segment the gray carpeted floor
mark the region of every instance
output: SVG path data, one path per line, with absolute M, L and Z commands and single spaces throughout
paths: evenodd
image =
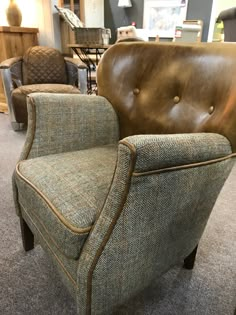
M 171 270 L 160 279 L 153 283 L 151 287 L 121 309 L 119 314 L 166 315 L 187 315 L 191 314 L 202 315 L 233 315 L 236 304 L 236 166 L 235 166 L 217 201 L 200 244 L 194 270 L 190 271 L 185 270 L 178 266 Z M 14 211 L 11 186 L 11 175 L 23 144 L 25 133 L 12 131 L 8 120 L 8 116 L 0 113 L 0 238 L 0 315 L 35 315 L 39 314 L 72 315 L 76 314 L 75 304 L 61 283 L 49 259 L 39 246 L 30 252 L 26 253 L 22 250 L 20 231 L 17 217 Z

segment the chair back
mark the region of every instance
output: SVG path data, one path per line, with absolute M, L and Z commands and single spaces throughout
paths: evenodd
M 132 43 L 117 43 L 107 50 L 99 64 L 97 74 L 98 94 L 107 98 L 114 107 L 119 117 L 120 129 L 120 138 L 136 134 L 167 134 L 201 132 L 211 132 L 221 134 L 228 138 L 232 145 L 233 151 L 236 152 L 236 45 L 221 43 L 205 43 L 191 44 L 134 42 Z
M 232 7 L 221 12 L 218 17 L 217 20 L 218 21 L 223 21 L 224 27 L 224 41 L 227 42 L 236 42 L 236 31 L 235 33 L 236 25 L 236 7 Z
M 57 50 L 53 48 L 41 46 L 34 46 L 29 48 L 26 52 L 23 57 L 23 63 L 22 67 L 23 73 L 23 85 L 33 84 L 52 83 L 66 84 L 67 82 L 66 66 L 65 63 L 64 58 L 61 53 Z

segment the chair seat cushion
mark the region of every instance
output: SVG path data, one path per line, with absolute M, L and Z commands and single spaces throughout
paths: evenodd
M 97 213 L 101 210 L 109 189 L 116 164 L 117 146 L 113 145 L 108 145 L 99 147 L 73 152 L 50 155 L 22 161 L 17 165 L 16 178 L 19 200 L 23 218 L 27 219 L 31 218 L 42 229 L 43 233 L 47 233 L 52 242 L 67 256 L 74 259 L 78 258 L 82 247 L 95 221 Z
M 38 92 L 53 93 L 74 94 L 78 94 L 80 93 L 79 89 L 74 86 L 65 84 L 34 84 L 30 85 L 26 85 L 20 86 L 12 91 L 12 99 L 14 111 L 15 113 L 16 121 L 20 123 L 27 123 L 27 103 L 26 99 L 28 94 Z

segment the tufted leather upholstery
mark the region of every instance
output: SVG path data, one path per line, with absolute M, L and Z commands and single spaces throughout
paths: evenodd
M 107 98 L 115 109 L 119 117 L 121 138 L 136 134 L 166 134 L 200 132 L 214 132 L 226 136 L 230 141 L 233 147 L 233 151 L 236 152 L 236 133 L 235 129 L 236 119 L 236 46 L 229 44 L 214 44 L 206 43 L 186 45 L 171 43 L 147 43 L 137 42 L 135 43 L 119 43 L 110 48 L 104 55 L 98 67 L 98 94 Z M 229 83 L 233 76 L 235 84 Z
M 23 71 L 23 84 L 25 85 L 29 84 L 46 83 L 57 83 L 66 84 L 67 82 L 66 66 L 65 63 L 64 58 L 60 52 L 54 48 L 41 46 L 34 46 L 29 48 L 26 52 L 23 57 L 23 65 L 22 63 Z

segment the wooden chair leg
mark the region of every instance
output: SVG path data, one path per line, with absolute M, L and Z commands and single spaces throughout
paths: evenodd
M 20 222 L 22 238 L 23 246 L 25 251 L 28 251 L 34 248 L 34 236 L 27 224 L 23 218 L 20 218 Z
M 184 259 L 184 263 L 183 267 L 186 269 L 190 269 L 189 270 L 193 269 L 196 255 L 198 246 L 196 246 L 192 252 Z

